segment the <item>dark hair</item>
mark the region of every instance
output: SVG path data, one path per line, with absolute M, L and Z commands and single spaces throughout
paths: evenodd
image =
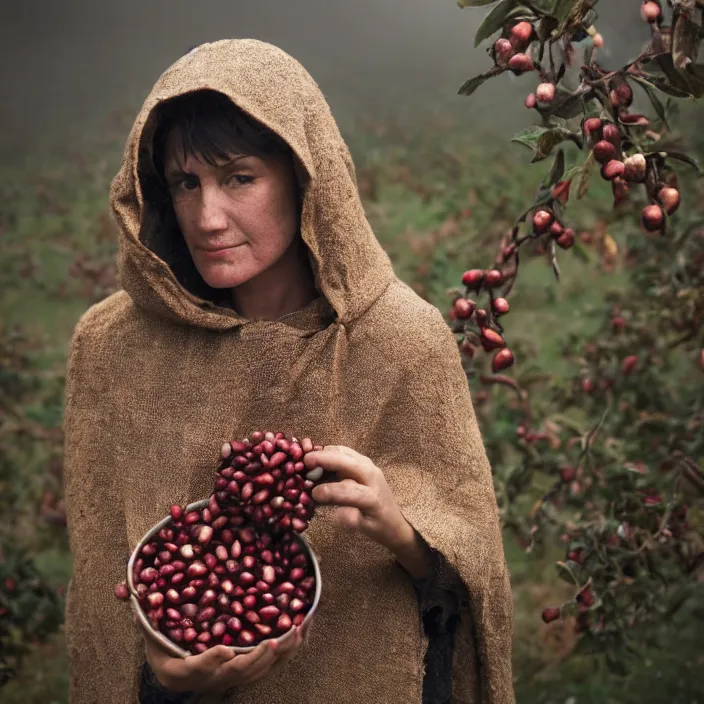
M 142 225 L 142 241 L 168 264 L 181 284 L 193 294 L 216 303 L 229 299 L 229 291 L 210 287 L 199 274 L 178 226 L 164 174 L 165 146 L 171 132 L 176 131 L 183 158 L 193 155 L 214 166 L 235 155 L 245 154 L 264 158 L 281 158 L 290 160 L 293 169 L 294 156 L 291 149 L 280 137 L 236 106 L 227 96 L 212 90 L 203 90 L 182 95 L 160 104 L 155 111 L 155 126 L 151 143 L 142 150 L 139 171 L 145 203 L 145 216 Z M 299 209 L 301 201 L 300 185 L 297 180 Z

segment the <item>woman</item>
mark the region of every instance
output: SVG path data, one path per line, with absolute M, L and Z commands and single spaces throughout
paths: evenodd
M 270 703 L 513 702 L 511 671 L 512 601 L 490 472 L 455 340 L 439 311 L 401 283 L 365 219 L 350 155 L 320 90 L 300 64 L 276 47 L 255 40 L 224 40 L 196 48 L 169 68 L 157 82 L 134 123 L 110 197 L 119 228 L 119 271 L 122 290 L 90 308 L 78 322 L 70 345 L 66 386 L 65 502 L 75 568 L 67 596 L 66 623 L 72 704 L 140 701 Z M 293 633 L 276 649 L 269 640 L 245 656 L 220 646 L 183 660 L 166 655 L 148 634 L 133 628 L 125 606 L 112 597 L 114 584 L 124 579 L 127 559 L 142 535 L 175 503 L 185 504 L 210 495 L 221 442 L 244 437 L 258 428 L 311 438 L 325 448 L 307 460 L 336 473 L 338 481 L 316 487 L 314 497 L 321 505 L 306 534 L 320 559 L 324 590 L 310 633 Z

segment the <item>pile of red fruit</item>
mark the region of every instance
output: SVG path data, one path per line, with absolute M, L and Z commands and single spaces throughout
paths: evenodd
M 297 535 L 306 529 L 316 509 L 310 492 L 318 482 L 324 481 L 322 467 L 307 471 L 302 460 L 307 452 L 323 449 L 308 440 L 287 439 L 282 432 L 255 432 L 248 438 L 223 444 L 214 492 L 201 508 L 187 512 L 181 505 L 171 506 L 171 520 L 143 545 L 134 563 L 132 578 L 139 604 L 153 627 L 182 649 L 198 654 L 216 645 L 251 647 L 267 638 L 281 636 L 293 626 L 301 624 L 313 603 L 316 590 L 315 574 L 305 546 Z M 123 581 L 114 590 L 118 599 L 128 600 L 131 593 Z

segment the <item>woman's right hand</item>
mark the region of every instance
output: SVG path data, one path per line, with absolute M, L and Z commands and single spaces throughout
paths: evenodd
M 306 638 L 311 622 L 307 623 L 304 631 L 296 627 L 286 635 L 280 644 L 273 640 L 264 641 L 248 654 L 235 654 L 229 647 L 221 645 L 209 649 L 202 654 L 190 655 L 185 658 L 175 657 L 164 649 L 161 645 L 145 628 L 134 613 L 134 622 L 144 639 L 147 662 L 163 687 L 174 692 L 221 693 L 233 687 L 252 684 L 263 678 L 276 674 L 295 656 Z

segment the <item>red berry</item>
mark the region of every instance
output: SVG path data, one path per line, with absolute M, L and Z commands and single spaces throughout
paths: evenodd
M 607 123 L 603 128 L 603 140 L 607 141 L 616 147 L 620 144 L 620 133 L 619 129 L 615 124 L 611 123 Z
M 579 604 L 584 607 L 587 608 L 591 607 L 594 603 L 595 599 L 590 587 L 588 586 L 581 591 L 577 596 L 576 599 Z
M 540 209 L 533 215 L 533 226 L 536 233 L 540 234 L 546 231 L 550 226 L 553 220 L 553 214 L 549 211 L 544 209 Z
M 616 147 L 610 141 L 604 140 L 600 140 L 594 147 L 594 158 L 600 163 L 604 164 L 612 160 L 616 153 Z
M 611 326 L 613 330 L 619 332 L 625 330 L 625 319 L 621 316 L 615 316 L 611 321 Z
M 585 393 L 592 393 L 594 390 L 594 382 L 589 378 L 587 377 L 581 380 L 581 390 Z
M 602 119 L 594 117 L 596 118 L 588 118 L 584 123 L 584 130 L 586 135 L 595 139 L 598 139 L 602 128 Z
M 501 62 L 505 62 L 513 51 L 513 47 L 511 43 L 508 39 L 504 38 L 500 38 L 494 43 L 494 48 L 496 56 Z
M 532 71 L 534 68 L 533 60 L 525 53 L 517 53 L 509 61 L 509 66 L 515 73 L 519 74 L 528 71 Z
M 510 34 L 510 42 L 517 48 L 523 49 L 527 46 L 531 39 L 533 34 L 533 28 L 530 22 L 522 21 L 512 27 Z
M 556 243 L 563 249 L 567 250 L 573 246 L 575 238 L 574 230 L 571 228 L 567 228 L 560 236 L 555 239 Z
M 497 351 L 492 360 L 492 372 L 497 373 L 513 365 L 515 361 L 514 356 L 510 349 L 505 348 Z
M 655 2 L 648 0 L 641 5 L 641 16 L 644 21 L 649 23 L 653 23 L 657 21 L 661 14 L 661 7 Z
M 488 351 L 505 347 L 505 342 L 499 333 L 490 328 L 483 328 L 481 331 L 481 343 L 484 350 L 488 352 Z
M 488 314 L 485 309 L 477 308 L 474 315 L 477 325 L 481 328 L 485 327 L 488 321 Z
M 495 298 L 492 303 L 492 310 L 495 316 L 499 316 L 504 315 L 509 311 L 510 307 L 508 301 L 504 298 Z
M 664 214 L 662 209 L 659 205 L 651 204 L 652 205 L 645 206 L 641 212 L 641 222 L 643 226 L 647 231 L 652 232 L 658 231 L 662 228 L 664 221 Z
M 454 308 L 455 314 L 458 319 L 463 320 L 469 318 L 474 310 L 475 304 L 467 299 L 462 298 L 458 298 L 454 304 Z
M 637 364 L 639 358 L 635 355 L 629 355 L 623 359 L 621 366 L 621 370 L 624 375 L 629 375 L 633 370 Z
M 623 162 L 613 159 L 602 166 L 601 173 L 603 179 L 611 181 L 616 178 L 623 176 L 625 170 L 625 166 Z
M 574 480 L 576 476 L 576 471 L 573 467 L 569 466 L 564 466 L 559 470 L 562 481 L 568 483 Z
M 464 273 L 462 277 L 462 282 L 466 287 L 478 289 L 483 281 L 484 277 L 484 272 L 480 269 L 472 269 Z
M 551 83 L 542 83 L 537 86 L 536 92 L 536 97 L 539 102 L 544 103 L 550 103 L 554 100 L 556 92 L 556 88 L 555 84 Z
M 535 108 L 537 101 L 536 95 L 533 93 L 529 93 L 525 100 L 525 107 L 529 109 L 531 109 Z
M 500 285 L 503 283 L 503 275 L 501 271 L 494 269 L 488 270 L 485 274 L 484 285 L 486 289 L 490 289 Z
M 672 215 L 678 208 L 680 203 L 680 195 L 678 189 L 667 187 L 662 187 L 658 193 L 658 200 L 662 205 L 665 211 L 668 215 Z
M 541 616 L 542 620 L 547 624 L 560 618 L 560 609 L 556 607 L 548 607 L 543 610 Z

